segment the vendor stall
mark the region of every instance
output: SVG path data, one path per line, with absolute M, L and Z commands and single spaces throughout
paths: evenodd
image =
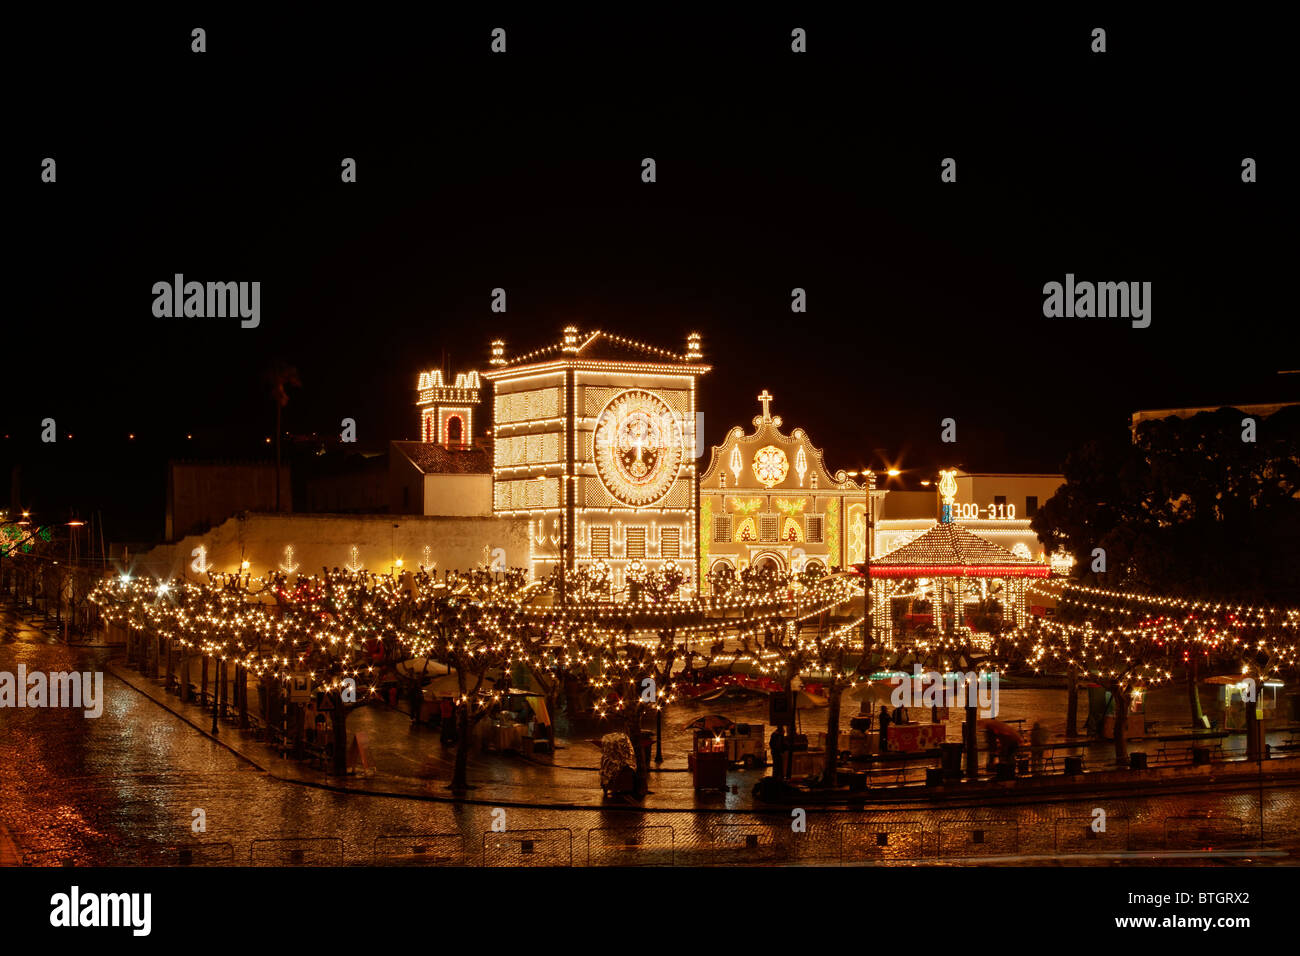
M 728 762 L 727 739 L 718 732 L 706 730 L 695 730 L 692 752 L 688 756 L 688 764 L 694 776 L 694 790 L 726 790 Z
M 941 723 L 922 723 L 911 722 L 900 724 L 891 724 L 887 730 L 888 747 L 891 752 L 913 753 L 938 749 L 940 744 L 946 741 L 946 725 Z

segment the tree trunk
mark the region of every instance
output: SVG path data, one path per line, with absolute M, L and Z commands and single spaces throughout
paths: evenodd
M 1127 718 L 1128 702 L 1127 695 L 1116 681 L 1111 688 L 1113 700 L 1115 706 L 1114 747 L 1116 766 L 1122 769 L 1127 765 Z
M 836 783 L 836 772 L 838 761 L 838 740 L 842 698 L 845 688 L 838 681 L 834 681 L 830 691 L 828 705 L 825 760 L 822 785 L 832 788 Z
M 227 710 L 228 694 L 228 663 L 223 660 L 217 663 L 217 712 L 219 716 L 224 716 Z
M 1079 686 L 1078 679 L 1078 669 L 1074 664 L 1069 667 L 1067 690 L 1068 695 L 1067 706 L 1067 715 L 1065 733 L 1067 738 L 1078 737 L 1077 727 Z
M 467 768 L 470 743 L 470 732 L 469 709 L 467 704 L 461 703 L 456 710 L 457 740 L 453 776 L 451 788 L 454 792 L 462 792 L 468 789 L 467 780 Z
M 1202 727 L 1203 721 L 1203 712 L 1199 696 L 1199 691 L 1197 677 L 1197 665 L 1194 657 L 1189 661 L 1187 677 L 1189 701 L 1192 726 L 1198 729 Z
M 634 748 L 637 786 L 636 794 L 638 798 L 644 796 L 648 789 L 648 773 L 649 769 L 641 739 L 641 709 L 639 703 L 634 703 L 627 719 L 628 735 Z
M 1245 717 L 1247 744 L 1247 759 L 1253 761 L 1262 760 L 1263 753 L 1261 727 L 1258 714 L 1258 700 L 1252 700 L 1245 703 Z
M 963 726 L 963 734 L 966 747 L 966 776 L 971 780 L 977 779 L 979 774 L 978 755 L 978 739 L 976 731 L 977 706 L 970 702 L 970 695 L 974 692 L 968 687 L 967 705 L 965 709 L 965 722 Z
M 202 657 L 201 672 L 200 699 L 200 706 L 204 706 L 206 702 L 206 697 L 208 690 L 208 682 L 209 660 L 206 654 Z
M 346 726 L 347 714 L 340 690 L 330 693 L 334 708 L 332 716 L 333 732 L 333 773 L 337 776 L 344 776 L 347 772 L 347 733 Z
M 236 664 L 236 696 L 239 713 L 239 725 L 241 729 L 249 728 L 247 690 L 247 673 L 243 666 Z

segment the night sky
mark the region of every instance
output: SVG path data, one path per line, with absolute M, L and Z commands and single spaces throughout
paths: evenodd
M 287 431 L 337 435 L 341 418 L 355 417 L 363 445 L 416 437 L 414 378 L 425 367 L 484 368 L 492 337 L 515 353 L 553 342 L 568 322 L 682 350 L 687 332 L 698 329 L 713 368 L 701 395 L 709 444 L 757 414 L 757 392 L 770 388 L 787 427 L 804 426 L 835 469 L 896 463 L 924 474 L 951 464 L 984 471 L 1054 471 L 1080 441 L 1124 427 L 1133 409 L 1295 399 L 1294 306 L 1284 300 L 1279 187 L 1287 172 L 1273 141 L 1287 121 L 1266 23 L 1137 23 L 1115 17 L 851 19 L 846 15 L 717 16 L 640 6 L 634 16 L 552 20 L 495 10 L 474 19 L 233 20 L 217 17 L 33 24 L 13 37 L 35 70 L 19 85 L 6 160 L 12 210 L 1 482 L 23 465 L 22 499 L 53 509 L 105 510 L 111 532 L 160 534 L 166 456 L 239 457 L 265 452 L 275 415 L 261 373 L 278 360 L 297 366 L 302 382 L 284 412 Z M 197 281 L 262 281 L 262 326 L 246 331 L 233 319 L 155 319 L 150 287 L 178 272 Z M 1152 281 L 1152 322 L 1044 319 L 1042 285 L 1070 273 L 1092 281 Z M 58 448 L 39 443 L 41 418 L 58 420 Z M 1089 52 L 1091 27 L 1108 27 L 1108 53 Z M 507 55 L 489 54 L 489 30 L 507 28 Z M 940 419 L 957 420 L 958 445 L 939 445 Z M 790 53 L 791 27 L 808 29 L 808 54 Z M 208 53 L 190 53 L 190 28 L 208 29 Z M 1241 183 L 1242 157 L 1258 159 L 1260 183 Z M 507 289 L 509 313 L 489 312 L 491 289 Z M 43 156 L 57 159 L 58 183 L 38 181 Z M 342 157 L 358 160 L 358 183 L 340 183 Z M 807 289 L 808 314 L 790 314 L 793 287 Z M 956 158 L 958 182 L 940 183 L 939 162 Z M 644 156 L 656 158 L 658 183 L 640 182 Z

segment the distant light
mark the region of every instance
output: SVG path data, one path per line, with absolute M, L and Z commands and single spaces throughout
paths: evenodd
M 248 570 L 250 566 L 250 562 L 247 560 L 243 560 L 241 564 L 241 570 Z
M 77 527 L 84 526 L 85 522 L 78 520 L 73 520 L 66 523 L 71 527 Z
M 923 486 L 929 486 L 933 483 L 929 480 L 923 480 L 919 483 Z
M 187 440 L 192 440 L 192 434 L 187 434 Z
M 401 568 L 403 565 L 403 561 L 401 558 L 397 558 L 394 565 L 398 568 Z
M 129 433 L 128 438 L 130 440 L 134 440 L 135 436 L 135 434 L 133 433 Z
M 269 437 L 265 438 L 265 443 L 271 443 L 271 439 L 272 438 Z
M 170 589 L 169 586 L 166 582 L 161 582 L 157 587 L 157 592 L 159 595 L 163 595 L 169 592 Z
M 124 584 L 131 582 L 131 575 L 128 573 L 122 573 L 120 576 L 120 582 Z
M 900 470 L 896 468 L 891 468 L 886 472 L 890 476 L 897 476 L 901 474 Z

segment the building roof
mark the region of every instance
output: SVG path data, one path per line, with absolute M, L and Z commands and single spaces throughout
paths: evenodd
M 490 448 L 480 445 L 460 447 L 448 447 L 437 443 L 412 441 L 393 441 L 392 445 L 396 451 L 403 455 L 424 474 L 490 474 L 492 470 L 492 457 Z
M 871 561 L 871 577 L 1048 577 L 1051 567 L 1029 559 L 1022 558 L 1002 547 L 976 535 L 956 523 L 937 524 L 913 541 Z
M 541 364 L 572 362 L 583 363 L 626 363 L 687 366 L 700 371 L 709 371 L 698 355 L 678 353 L 643 342 L 599 330 L 578 333 L 574 330 L 573 344 L 566 347 L 565 339 L 499 362 L 482 374 L 483 378 L 490 380 L 517 368 Z

